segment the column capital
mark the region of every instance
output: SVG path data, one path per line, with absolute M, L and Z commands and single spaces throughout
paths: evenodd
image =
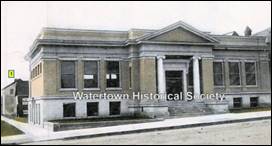
M 203 59 L 214 59 L 214 55 L 204 55 L 200 57 Z
M 167 57 L 163 56 L 158 56 L 155 58 L 160 59 L 165 59 Z
M 194 61 L 195 60 L 198 60 L 202 58 L 199 56 L 193 56 Z

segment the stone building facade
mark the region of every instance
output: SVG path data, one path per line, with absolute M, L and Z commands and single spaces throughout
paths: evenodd
M 214 35 L 199 30 L 183 22 L 180 21 L 159 30 L 133 29 L 125 31 L 86 30 L 51 28 L 44 28 L 35 41 L 26 57 L 30 63 L 31 77 L 30 81 L 29 122 L 35 124 L 42 124 L 46 121 L 60 119 L 128 116 L 143 115 L 153 117 L 176 115 L 182 116 L 189 115 L 196 115 L 210 113 L 226 112 L 231 108 L 263 106 L 271 106 L 271 77 L 268 54 L 271 50 L 265 36 L 244 36 Z M 221 93 L 225 95 L 224 101 L 201 99 L 191 101 L 177 100 L 166 100 L 158 99 L 154 100 L 140 99 L 136 100 L 130 98 L 120 100 L 116 99 L 108 100 L 74 100 L 74 92 L 80 92 L 97 94 L 102 93 L 114 94 L 123 93 L 130 95 L 134 93 L 162 93 L 185 93 L 190 92 L 196 95 Z

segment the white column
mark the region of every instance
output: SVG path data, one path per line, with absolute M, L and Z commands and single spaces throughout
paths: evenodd
M 165 73 L 163 65 L 163 59 L 166 57 L 162 56 L 158 56 L 157 59 L 158 59 L 157 62 L 157 67 L 158 83 L 158 90 L 159 94 L 167 93 L 166 92 Z
M 199 57 L 195 57 L 194 55 L 193 60 L 193 76 L 194 90 L 194 94 L 195 96 L 199 96 L 200 94 L 200 79 L 199 64 Z
M 187 98 L 186 97 L 187 91 L 187 69 L 186 69 L 184 70 L 183 71 L 183 99 Z

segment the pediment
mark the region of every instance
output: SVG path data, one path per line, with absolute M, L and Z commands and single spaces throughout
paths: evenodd
M 154 37 L 155 38 L 148 39 L 154 41 L 173 42 L 185 42 L 202 43 L 209 43 L 210 41 L 193 33 L 186 30 L 180 27 L 175 29 L 174 29 L 170 31 L 164 33 Z
M 200 31 L 189 25 L 181 21 L 180 21 L 176 23 L 175 23 L 157 31 L 154 31 L 156 32 L 144 36 L 139 39 L 140 40 L 145 41 L 164 42 L 176 42 L 195 43 L 214 43 L 219 41 L 209 35 Z

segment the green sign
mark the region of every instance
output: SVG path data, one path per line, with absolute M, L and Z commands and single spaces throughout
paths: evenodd
M 15 71 L 13 70 L 8 70 L 8 78 L 14 78 L 15 76 Z

